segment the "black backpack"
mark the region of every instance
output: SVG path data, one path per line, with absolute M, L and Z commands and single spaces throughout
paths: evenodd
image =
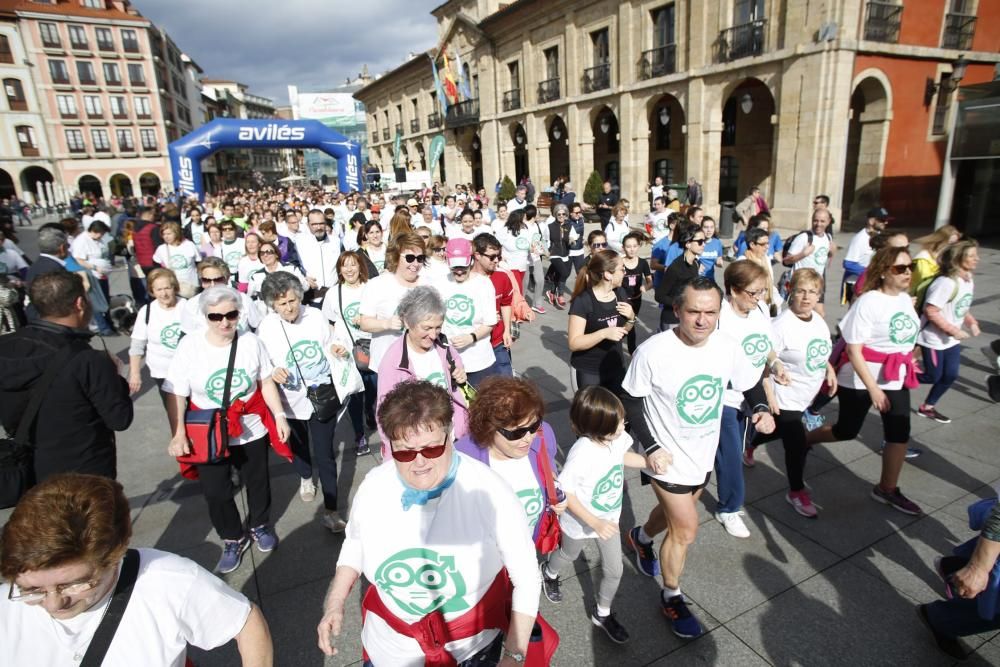
M 812 244 L 814 236 L 812 230 L 806 230 L 790 236 L 785 240 L 782 249 L 782 264 L 786 266 L 791 266 L 786 261 L 791 247 L 795 239 L 799 237 L 802 233 L 807 235 L 807 245 Z

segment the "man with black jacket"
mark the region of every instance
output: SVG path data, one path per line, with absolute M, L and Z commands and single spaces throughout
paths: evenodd
M 63 271 L 38 275 L 28 292 L 40 319 L 6 337 L 0 349 L 0 420 L 8 433 L 14 433 L 27 404 L 30 391 L 44 374 L 53 358 L 60 362 L 59 353 L 71 345 L 74 353 L 62 365 L 44 396 L 36 423 L 30 431 L 30 441 L 35 447 L 34 465 L 37 482 L 59 472 L 78 472 L 116 478 L 116 454 L 115 431 L 127 430 L 134 416 L 127 383 L 119 374 L 114 360 L 105 352 L 92 349 L 89 343 L 91 336 L 87 329 L 91 316 L 91 309 L 81 278 L 74 273 Z
M 654 296 L 656 300 L 662 307 L 660 319 L 660 331 L 665 331 L 677 325 L 678 321 L 674 306 L 675 299 L 686 284 L 700 275 L 703 270 L 700 257 L 704 250 L 706 237 L 700 226 L 688 222 L 686 227 L 679 232 L 678 244 L 683 250 L 683 254 L 675 258 L 666 269 L 661 280 L 655 289 Z

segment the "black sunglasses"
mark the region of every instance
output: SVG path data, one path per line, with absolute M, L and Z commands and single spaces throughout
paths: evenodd
M 408 263 L 412 263 L 416 262 L 423 263 L 426 261 L 426 255 L 422 254 L 416 255 L 411 253 L 403 255 L 403 259 Z
M 411 449 L 393 450 L 390 452 L 395 460 L 401 462 L 412 462 L 419 453 L 427 459 L 436 459 L 443 455 L 446 448 L 447 444 L 431 446 L 415 450 Z
M 207 320 L 214 322 L 220 322 L 225 319 L 231 322 L 238 320 L 240 316 L 240 312 L 237 310 L 233 310 L 225 313 L 210 313 L 206 314 Z
M 691 243 L 696 243 L 700 245 L 704 245 L 706 243 L 706 239 L 702 238 L 703 239 L 692 239 L 688 242 Z
M 592 243 L 590 248 L 599 249 L 606 248 L 608 247 L 608 243 Z
M 893 265 L 889 268 L 891 272 L 896 275 L 901 275 L 908 271 L 913 272 L 916 270 L 917 266 L 915 262 L 914 263 Z
M 509 429 L 499 428 L 496 430 L 509 441 L 516 441 L 522 439 L 529 433 L 535 432 L 539 429 L 542 420 L 538 419 L 531 425 L 514 429 Z
M 214 278 L 204 277 L 204 276 L 200 278 L 201 283 L 214 284 L 224 284 L 227 280 L 221 276 Z
M 501 258 L 502 255 L 500 253 L 496 254 L 482 254 L 482 258 L 483 257 L 490 261 L 495 261 Z

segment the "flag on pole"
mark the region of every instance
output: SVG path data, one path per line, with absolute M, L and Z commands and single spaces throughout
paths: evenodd
M 472 94 L 470 88 L 470 83 L 468 79 L 465 75 L 465 71 L 462 64 L 458 51 L 456 49 L 455 56 L 459 90 L 466 99 L 472 99 Z
M 448 100 L 450 104 L 456 104 L 460 101 L 455 76 L 451 64 L 448 59 L 446 52 L 442 53 L 444 61 L 444 78 L 443 85 Z
M 441 114 L 446 116 L 448 104 L 437 67 L 435 58 L 429 56 L 431 61 L 435 88 L 437 92 L 438 101 L 441 108 Z

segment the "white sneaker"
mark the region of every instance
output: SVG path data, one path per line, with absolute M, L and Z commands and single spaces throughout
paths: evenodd
M 311 478 L 301 479 L 299 493 L 299 495 L 302 501 L 307 502 L 311 502 L 315 499 L 316 493 L 316 486 Z
M 333 533 L 344 533 L 346 526 L 346 522 L 341 518 L 337 512 L 333 511 L 334 512 L 328 512 L 323 516 L 322 521 L 323 525 Z
M 750 532 L 742 518 L 745 512 L 741 511 L 735 512 L 719 512 L 715 513 L 715 517 L 724 527 L 727 532 L 731 535 L 738 538 L 744 539 L 750 537 Z

